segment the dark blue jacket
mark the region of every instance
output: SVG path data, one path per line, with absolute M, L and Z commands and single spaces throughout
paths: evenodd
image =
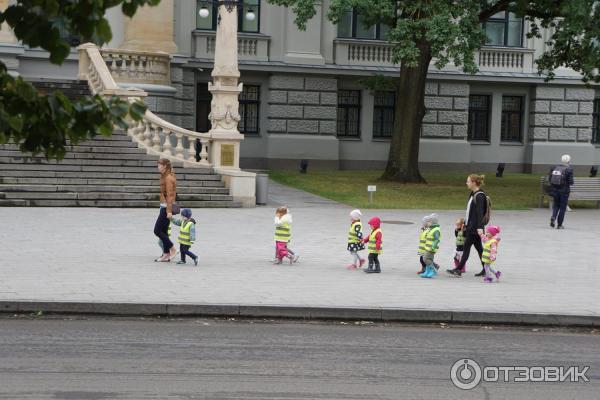
M 573 174 L 573 170 L 571 166 L 568 166 L 565 172 L 566 184 L 561 186 L 550 185 L 550 193 L 566 194 L 570 193 L 570 186 L 574 184 Z M 565 165 L 563 164 L 558 164 L 553 166 L 550 170 L 548 176 L 549 180 L 553 170 L 558 166 Z

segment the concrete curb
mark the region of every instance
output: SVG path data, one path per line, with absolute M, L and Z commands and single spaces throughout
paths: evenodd
M 515 325 L 568 326 L 596 327 L 600 326 L 600 316 L 553 314 L 482 312 L 431 310 L 387 308 L 321 307 L 264 305 L 219 304 L 199 304 L 121 303 L 30 301 L 0 301 L 0 313 L 35 313 L 40 311 L 44 313 L 57 314 L 131 316 L 165 316 L 259 318 L 319 320 L 365 320 L 377 322 L 463 323 L 468 324 Z

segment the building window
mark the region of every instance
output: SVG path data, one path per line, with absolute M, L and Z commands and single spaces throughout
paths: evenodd
M 260 0 L 244 0 L 242 7 L 238 8 L 238 32 L 257 33 L 260 31 Z M 209 2 L 201 0 L 197 0 L 196 24 L 196 28 L 200 30 L 216 30 L 218 18 L 217 6 Z M 198 13 L 202 8 L 206 8 L 210 14 L 207 17 L 203 18 Z M 251 21 L 246 18 L 246 14 L 250 11 L 254 12 L 255 18 Z
M 341 137 L 349 137 L 360 138 L 360 108 L 361 90 L 338 90 L 337 123 L 337 135 Z
M 389 138 L 392 136 L 395 114 L 395 92 L 387 91 L 376 91 L 374 98 L 373 129 L 373 138 Z
M 489 127 L 490 105 L 490 96 L 484 95 L 470 95 L 469 98 L 468 125 L 468 140 L 485 141 L 490 141 Z
M 502 101 L 501 137 L 501 141 L 510 142 L 522 142 L 522 126 L 523 104 L 523 97 L 519 96 L 503 96 Z
M 257 135 L 259 132 L 259 117 L 260 95 L 260 86 L 244 85 L 242 91 L 239 96 L 239 107 L 240 121 L 238 125 L 238 130 L 242 133 L 250 135 Z
M 389 26 L 382 23 L 377 24 L 369 27 L 364 24 L 357 11 L 355 9 L 347 12 L 340 20 L 338 24 L 338 37 L 344 38 L 370 39 L 375 40 L 386 40 L 390 29 Z
M 593 110 L 592 137 L 592 143 L 600 143 L 600 98 L 598 98 L 594 100 L 593 106 Z
M 488 19 L 483 25 L 483 26 L 488 38 L 487 45 L 495 46 L 514 47 L 522 47 L 523 39 L 523 18 L 517 18 L 513 13 L 505 12 L 499 12 Z

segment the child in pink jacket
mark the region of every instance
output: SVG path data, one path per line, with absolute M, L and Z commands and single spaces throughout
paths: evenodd
M 486 233 L 480 232 L 480 236 L 482 240 L 483 244 L 482 261 L 484 265 L 485 274 L 484 281 L 486 283 L 492 283 L 495 277 L 498 282 L 501 275 L 501 271 L 497 271 L 491 266 L 495 263 L 497 256 L 497 251 L 500 240 L 499 234 L 500 232 L 500 227 L 493 225 L 489 225 L 486 229 Z

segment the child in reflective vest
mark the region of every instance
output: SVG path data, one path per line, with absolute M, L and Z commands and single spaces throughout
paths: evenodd
M 363 271 L 366 273 L 381 273 L 380 263 L 378 257 L 382 252 L 383 235 L 380 227 L 381 225 L 381 220 L 377 217 L 373 217 L 367 222 L 371 227 L 371 231 L 368 237 L 364 238 L 362 243 L 367 243 L 369 267 Z
M 186 264 L 186 255 L 192 258 L 195 266 L 198 266 L 198 256 L 190 251 L 191 246 L 195 241 L 195 226 L 196 222 L 192 217 L 192 211 L 187 208 L 181 210 L 182 219 L 171 218 L 172 223 L 181 227 L 177 241 L 180 245 L 181 260 L 176 263 L 179 264 Z
M 425 237 L 428 229 L 430 220 L 430 216 L 428 215 L 422 218 L 422 225 L 420 229 L 418 255 L 420 256 L 419 261 L 421 265 L 421 269 L 416 273 L 420 275 L 426 271 L 426 265 L 423 259 L 423 255 L 425 252 L 425 245 L 426 241 Z
M 360 257 L 359 252 L 360 250 L 364 250 L 362 227 L 362 223 L 360 219 L 362 215 L 361 211 L 357 209 L 350 212 L 350 216 L 351 220 L 351 225 L 348 234 L 348 238 L 347 249 L 351 254 L 353 258 L 353 262 L 346 267 L 349 269 L 353 269 L 362 268 L 365 262 L 365 259 Z
M 438 215 L 434 213 L 425 217 L 424 220 L 427 221 L 427 226 L 425 232 L 422 233 L 424 241 L 422 249 L 420 244 L 420 250 L 422 253 L 422 261 L 425 265 L 425 271 L 418 276 L 424 278 L 432 278 L 437 275 L 436 267 L 434 261 L 435 254 L 439 250 L 439 246 L 441 238 L 441 232 L 438 220 Z
M 498 282 L 502 273 L 496 270 L 492 267 L 496 260 L 497 256 L 497 251 L 500 240 L 499 234 L 501 229 L 498 226 L 490 225 L 486 227 L 486 233 L 479 233 L 483 243 L 482 261 L 484 265 L 485 274 L 484 281 L 486 283 L 492 283 L 495 277 Z
M 464 233 L 465 218 L 460 218 L 456 221 L 455 234 L 456 241 L 455 243 L 456 247 L 453 255 L 454 267 L 457 268 L 460 263 L 464 249 L 464 244 L 465 240 Z M 461 268 L 461 273 L 465 273 L 466 271 L 465 267 Z
M 276 209 L 274 222 L 275 224 L 275 231 L 274 238 L 276 246 L 276 256 L 274 263 L 277 264 L 281 264 L 284 257 L 289 259 L 290 264 L 297 262 L 299 258 L 292 250 L 288 248 L 288 244 L 291 240 L 291 231 L 292 217 L 287 207 L 283 206 Z

